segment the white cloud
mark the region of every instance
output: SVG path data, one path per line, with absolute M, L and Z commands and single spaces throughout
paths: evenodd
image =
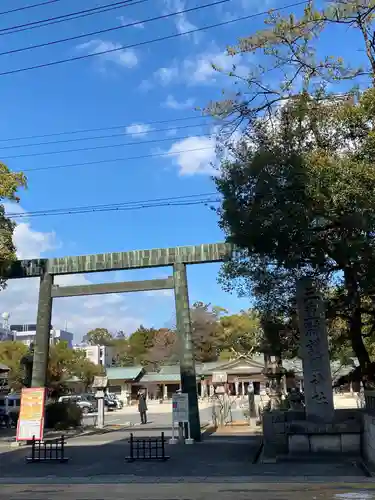
M 171 66 L 161 68 L 154 73 L 155 79 L 164 86 L 174 83 L 183 83 L 191 85 L 216 84 L 222 75 L 222 73 L 228 73 L 232 71 L 238 76 L 242 77 L 246 77 L 249 71 L 247 67 L 243 62 L 244 56 L 240 55 L 230 56 L 224 51 L 219 50 L 216 46 L 209 50 L 185 59 L 180 64 L 175 61 Z
M 226 73 L 233 71 L 233 66 L 236 65 L 235 74 L 242 76 L 247 75 L 247 69 L 244 65 L 239 64 L 240 56 L 230 56 L 221 51 L 212 51 L 200 54 L 197 57 L 185 60 L 183 64 L 185 73 L 190 75 L 191 82 L 198 83 L 215 83 L 220 75 L 220 71 Z
M 133 21 L 135 20 L 129 18 L 125 18 L 125 16 L 119 16 L 118 18 L 120 21 L 122 26 L 126 26 L 130 24 L 134 25 L 132 27 L 139 29 L 143 29 L 144 27 L 144 23 L 136 21 Z
M 189 98 L 184 101 L 177 101 L 172 95 L 168 95 L 166 101 L 162 104 L 166 107 L 177 110 L 191 109 L 193 106 L 195 101 L 193 98 Z
M 179 69 L 177 65 L 178 64 L 173 64 L 172 66 L 159 68 L 154 74 L 155 78 L 163 85 L 165 86 L 171 83 L 179 77 Z
M 135 137 L 144 137 L 148 132 L 152 130 L 151 126 L 147 124 L 141 124 L 143 123 L 136 124 L 136 123 L 131 125 L 126 128 L 126 132 L 131 135 Z
M 98 39 L 94 39 L 82 44 L 78 45 L 76 49 L 92 54 L 108 51 L 108 53 L 102 54 L 99 56 L 101 60 L 106 63 L 112 63 L 121 67 L 132 68 L 138 65 L 138 57 L 136 53 L 133 49 L 126 49 L 120 50 L 121 44 Z
M 185 33 L 197 29 L 197 26 L 192 23 L 188 18 L 186 13 L 181 12 L 186 9 L 186 4 L 184 0 L 165 0 L 165 13 L 168 14 L 178 12 L 180 13 L 172 18 L 175 20 L 175 25 L 178 33 Z M 197 45 L 201 39 L 202 33 L 192 33 L 186 36 L 186 38 L 191 38 Z
M 193 136 L 186 139 L 181 140 L 174 143 L 168 152 L 172 156 L 174 163 L 178 166 L 180 175 L 211 174 L 215 174 L 215 162 L 216 158 L 215 147 L 215 138 L 199 137 L 195 137 Z
M 63 328 L 67 321 L 69 331 L 75 333 L 75 341 L 79 341 L 82 335 L 92 328 L 104 327 L 114 331 L 123 330 L 130 333 L 136 329 L 145 320 L 128 311 L 125 295 L 119 294 L 111 294 L 107 295 L 65 298 L 54 299 L 52 322 L 55 328 Z M 9 280 L 6 289 L 0 292 L 1 302 L 1 312 L 8 311 L 11 315 L 10 322 L 19 324 L 26 323 L 36 323 L 39 285 L 39 278 L 21 279 Z M 14 241 L 17 248 L 18 257 L 23 259 L 38 258 L 56 248 L 56 235 L 52 232 L 42 232 L 34 230 L 29 221 L 18 223 L 14 233 Z M 86 275 L 64 275 L 55 277 L 55 283 L 61 285 L 83 285 L 92 283 Z M 5 204 L 7 213 L 23 212 L 22 208 L 11 204 Z

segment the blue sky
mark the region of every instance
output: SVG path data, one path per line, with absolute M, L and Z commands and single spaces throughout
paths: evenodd
M 12 170 L 27 170 L 28 190 L 21 193 L 21 208 L 26 211 L 115 203 L 215 192 L 210 175 L 210 162 L 214 160 L 213 142 L 205 135 L 212 130 L 194 109 L 221 98 L 223 89 L 233 89 L 232 80 L 213 72 L 211 62 L 229 70 L 233 60 L 225 55 L 225 47 L 262 26 L 262 16 L 163 42 L 146 45 L 74 62 L 0 77 L 3 118 L 0 122 L 0 138 L 20 137 L 125 125 L 115 130 L 0 143 L 2 159 Z M 22 257 L 97 253 L 135 249 L 199 244 L 224 240 L 215 213 L 205 205 L 32 218 L 21 223 L 15 238 Z M 2 72 L 132 44 L 254 13 L 276 4 L 251 0 L 232 0 L 220 5 L 99 35 L 0 57 Z M 213 2 L 215 0 L 150 0 L 101 14 L 37 29 L 3 35 L 1 29 L 100 5 L 109 4 L 111 0 L 83 1 L 62 0 L 49 5 L 1 16 L 0 35 L 0 52 L 6 51 L 130 23 Z M 93 326 L 130 330 L 140 321 L 148 325 L 162 326 L 173 318 L 173 298 L 164 293 L 65 299 L 54 308 L 54 325 L 61 328 L 66 320 L 70 329 L 80 335 Z M 189 268 L 190 301 L 203 300 L 235 311 L 249 306 L 249 301 L 224 293 L 216 282 L 219 265 L 206 265 Z M 11 284 L 2 297 L 15 322 L 35 322 L 37 283 L 28 284 L 24 281 Z M 168 275 L 168 270 L 156 270 L 105 274 L 65 278 L 72 283 L 151 278 Z M 114 134 L 118 137 L 23 147 L 21 145 Z M 3 11 L 36 2 L 3 0 L 0 7 Z M 239 73 L 258 61 L 248 57 L 236 60 Z M 104 161 L 167 152 L 176 154 L 135 160 Z M 101 164 L 56 169 L 50 167 L 96 161 Z M 63 152 L 69 149 L 99 147 L 94 150 Z M 166 121 L 161 125 L 148 125 L 156 121 Z M 31 171 L 46 166 L 49 170 Z

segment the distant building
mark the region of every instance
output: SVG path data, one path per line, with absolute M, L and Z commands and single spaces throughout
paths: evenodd
M 11 340 L 19 341 L 29 346 L 31 343 L 35 342 L 36 328 L 36 324 L 15 324 L 10 326 L 10 332 L 12 336 Z M 66 341 L 68 345 L 71 349 L 73 342 L 73 333 L 60 329 L 51 328 L 50 335 L 50 343 L 56 343 L 59 341 Z
M 74 346 L 74 349 L 79 349 L 85 351 L 86 355 L 86 358 L 96 365 L 101 365 L 105 367 L 110 367 L 113 363 L 113 356 L 114 352 L 113 347 L 107 346 L 100 346 L 94 345 L 80 344 Z
M 14 333 L 8 328 L 6 328 L 0 327 L 0 341 L 14 340 Z

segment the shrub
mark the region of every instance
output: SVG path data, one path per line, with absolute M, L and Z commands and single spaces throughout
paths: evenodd
M 46 406 L 45 427 L 51 429 L 62 430 L 79 427 L 81 425 L 82 415 L 82 411 L 80 407 L 73 403 L 69 402 L 54 402 L 56 403 L 51 403 Z

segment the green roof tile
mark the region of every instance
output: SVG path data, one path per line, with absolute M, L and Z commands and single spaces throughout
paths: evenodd
M 144 370 L 143 366 L 136 366 L 132 367 L 112 367 L 106 369 L 108 380 L 135 380 L 140 377 Z

